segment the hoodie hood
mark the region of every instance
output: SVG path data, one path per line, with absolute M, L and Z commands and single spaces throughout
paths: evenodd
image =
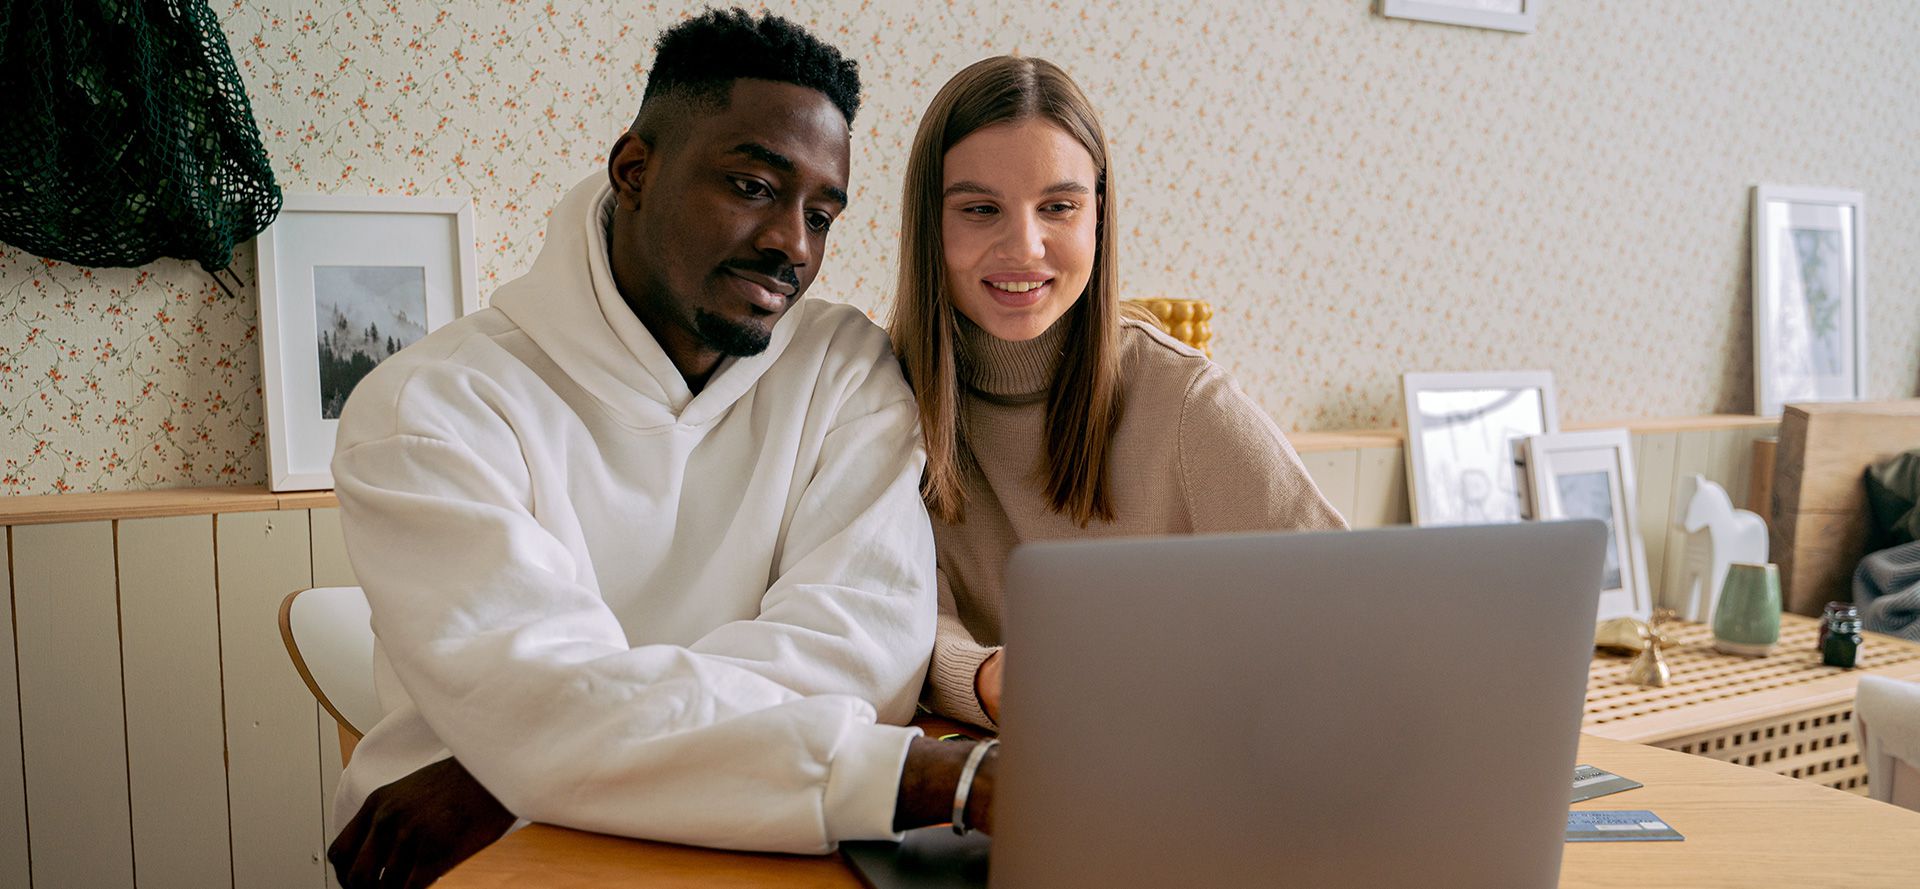
M 724 360 L 696 396 L 669 357 L 624 301 L 612 276 L 609 259 L 609 225 L 614 207 L 613 191 L 604 174 L 597 173 L 572 188 L 550 217 L 548 236 L 530 271 L 498 289 L 490 303 L 515 323 L 556 364 L 627 425 L 640 429 L 676 425 L 699 426 L 718 418 L 751 388 L 786 348 L 808 300 L 797 300 L 774 326 L 768 349 L 752 357 Z

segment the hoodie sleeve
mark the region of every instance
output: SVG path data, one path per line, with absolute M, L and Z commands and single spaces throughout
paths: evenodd
M 349 547 L 386 657 L 421 716 L 453 755 L 515 814 L 532 820 L 615 834 L 726 848 L 819 853 L 843 839 L 889 838 L 900 772 L 914 728 L 875 724 L 877 710 L 904 721 L 924 673 L 935 611 L 931 530 L 916 487 L 924 459 L 910 399 L 864 399 L 883 405 L 839 422 L 829 432 L 786 534 L 777 572 L 755 618 L 724 624 L 690 646 L 628 644 L 620 622 L 576 567 L 573 553 L 537 521 L 511 431 L 481 393 L 422 381 L 399 382 L 378 370 L 361 383 L 390 386 L 389 417 L 349 409 L 333 467 Z

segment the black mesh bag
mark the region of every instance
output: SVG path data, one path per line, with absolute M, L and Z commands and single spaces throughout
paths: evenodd
M 83 266 L 139 266 L 162 256 L 194 260 L 211 272 L 228 267 L 236 244 L 260 232 L 278 213 L 282 200 L 225 36 L 205 0 L 0 0 L 0 189 L 0 241 L 37 255 Z

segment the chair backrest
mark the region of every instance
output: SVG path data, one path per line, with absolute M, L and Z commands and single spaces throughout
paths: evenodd
M 287 596 L 280 609 L 279 622 L 282 638 L 296 669 L 315 698 L 341 726 L 343 755 L 350 753 L 349 736 L 356 741 L 384 715 L 376 697 L 373 671 L 374 637 L 370 624 L 370 608 L 360 587 L 329 587 L 300 590 Z
M 1861 677 L 1855 704 L 1855 724 L 1863 756 L 1868 766 L 1869 793 L 1872 798 L 1920 812 L 1920 684 L 1867 675 Z

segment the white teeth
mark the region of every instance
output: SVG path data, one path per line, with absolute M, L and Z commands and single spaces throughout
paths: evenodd
M 988 282 L 990 286 L 1002 291 L 1012 293 L 1024 293 L 1037 289 L 1048 282 L 1042 281 L 1033 281 L 1031 282 Z

